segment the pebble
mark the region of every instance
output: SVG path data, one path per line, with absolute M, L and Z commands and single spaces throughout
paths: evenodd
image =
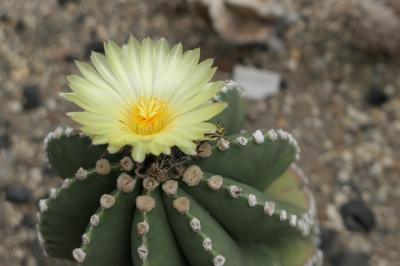
M 85 57 L 88 58 L 89 58 L 92 52 L 92 51 L 102 53 L 104 53 L 104 49 L 103 42 L 99 41 L 92 41 L 88 43 L 87 43 L 85 47 Z
M 370 208 L 366 205 L 364 201 L 360 200 L 353 200 L 343 205 L 340 209 L 340 213 L 342 217 L 344 225 L 346 226 L 346 228 L 352 231 L 365 232 L 370 232 L 374 228 L 376 223 L 374 214 Z
M 35 109 L 40 106 L 41 102 L 40 92 L 38 87 L 34 85 L 28 85 L 23 88 L 23 95 L 22 104 L 23 108 L 25 111 L 29 111 Z
M 64 6 L 68 4 L 69 3 L 78 3 L 81 1 L 79 0 L 57 0 L 58 5 L 60 6 Z
M 21 226 L 22 226 L 29 228 L 33 228 L 31 229 L 35 228 L 35 227 L 37 223 L 36 219 L 32 217 L 33 216 L 27 214 L 26 216 L 25 214 L 21 222 Z
M 383 88 L 382 88 L 374 86 L 370 87 L 365 97 L 367 104 L 374 107 L 380 107 L 384 104 L 389 101 L 389 97 Z
M 324 252 L 324 253 L 328 251 L 332 246 L 337 236 L 337 231 L 334 230 L 329 228 L 323 227 L 321 227 L 321 232 L 320 239 L 321 237 L 320 247 Z
M 261 100 L 271 96 L 275 95 L 279 92 L 281 85 L 281 75 L 275 71 L 262 70 L 251 67 L 247 67 L 240 65 L 235 65 L 233 71 L 233 79 L 243 88 L 243 92 L 244 96 L 252 100 Z
M 10 141 L 9 135 L 4 133 L 5 134 L 0 134 L 0 149 L 6 149 L 10 148 L 11 144 L 11 139 Z
M 338 266 L 364 266 L 368 265 L 369 258 L 367 255 L 360 253 L 355 253 L 343 250 L 331 258 L 329 259 L 331 264 L 331 265 Z
M 11 187 L 6 190 L 6 200 L 10 202 L 19 204 L 26 203 L 30 202 L 32 199 L 32 195 L 30 190 L 23 186 L 13 186 L 15 187 Z

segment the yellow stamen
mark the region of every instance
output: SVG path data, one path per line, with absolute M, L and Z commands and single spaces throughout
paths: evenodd
M 130 115 L 131 119 L 129 124 L 129 128 L 136 134 L 141 135 L 149 135 L 154 134 L 159 132 L 167 125 L 168 119 L 170 115 L 170 111 L 168 106 L 165 102 L 154 97 L 140 97 L 138 101 L 132 106 Z

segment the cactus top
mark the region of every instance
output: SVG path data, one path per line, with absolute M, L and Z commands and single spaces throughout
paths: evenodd
M 202 140 L 206 134 L 215 130 L 215 125 L 207 121 L 219 113 L 226 107 L 226 103 L 220 102 L 213 102 L 209 100 L 220 91 L 224 83 L 220 81 L 214 82 L 209 82 L 217 69 L 211 65 L 213 61 L 209 59 L 199 62 L 200 54 L 200 49 L 190 50 L 182 53 L 182 45 L 178 44 L 170 48 L 167 42 L 163 39 L 155 41 L 148 38 L 139 43 L 135 38 L 131 37 L 128 42 L 121 47 L 110 41 L 104 43 L 105 55 L 92 51 L 91 59 L 93 66 L 87 63 L 81 62 L 76 63 L 83 77 L 73 75 L 67 76 L 68 84 L 72 91 L 60 94 L 83 109 L 82 111 L 67 113 L 73 120 L 81 124 L 81 130 L 93 138 L 93 144 L 108 144 L 108 149 L 112 154 L 127 145 L 132 147 L 132 157 L 135 161 L 142 162 L 147 154 L 158 155 L 171 153 L 171 147 L 176 146 L 187 155 L 196 155 L 196 145 L 194 141 Z

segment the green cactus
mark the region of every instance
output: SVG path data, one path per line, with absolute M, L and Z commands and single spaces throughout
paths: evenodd
M 218 130 L 209 140 L 198 144 L 198 156 L 188 156 L 175 149 L 170 156 L 150 156 L 142 163 L 134 163 L 129 156 L 129 147 L 111 156 L 106 151 L 106 147 L 91 145 L 91 139 L 78 131 L 57 129 L 45 141 L 49 160 L 53 168 L 64 180 L 60 189 L 51 189 L 49 198 L 39 201 L 38 227 L 39 239 L 48 255 L 77 261 L 81 266 L 138 265 L 157 266 L 204 265 L 255 266 L 263 265 L 278 266 L 321 265 L 321 253 L 314 244 L 318 238 L 318 228 L 313 197 L 307 188 L 305 176 L 294 163 L 299 155 L 298 145 L 290 134 L 282 130 L 238 134 L 244 119 L 243 105 L 237 85 L 230 81 L 219 97 L 231 105 L 212 121 L 224 125 L 226 136 Z

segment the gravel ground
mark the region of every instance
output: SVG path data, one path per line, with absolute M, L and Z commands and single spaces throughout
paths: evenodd
M 367 265 L 390 266 L 400 265 L 399 239 L 400 195 L 400 81 L 398 56 L 358 49 L 340 38 L 341 28 L 337 21 L 325 18 L 323 1 L 295 1 L 295 7 L 301 18 L 280 34 L 280 42 L 271 47 L 260 45 L 235 46 L 222 40 L 202 18 L 194 15 L 184 2 L 179 0 L 135 1 L 121 0 L 115 1 L 43 0 L 0 0 L 0 239 L 0 265 L 69 265 L 44 257 L 37 243 L 35 229 L 36 201 L 48 194 L 48 187 L 60 184 L 46 164 L 41 142 L 48 131 L 55 129 L 57 125 L 73 125 L 63 113 L 74 107 L 57 96 L 59 92 L 67 90 L 64 75 L 76 72 L 73 59 L 86 60 L 90 50 L 101 50 L 101 40 L 111 39 L 121 43 L 131 34 L 139 38 L 147 36 L 164 37 L 173 42 L 182 41 L 186 49 L 201 46 L 204 57 L 216 57 L 220 78 L 229 78 L 234 64 L 240 64 L 279 72 L 284 79 L 279 94 L 265 100 L 248 102 L 246 129 L 283 128 L 290 131 L 298 138 L 302 151 L 300 163 L 308 175 L 317 198 L 323 236 L 322 247 L 325 251 L 326 265 Z

